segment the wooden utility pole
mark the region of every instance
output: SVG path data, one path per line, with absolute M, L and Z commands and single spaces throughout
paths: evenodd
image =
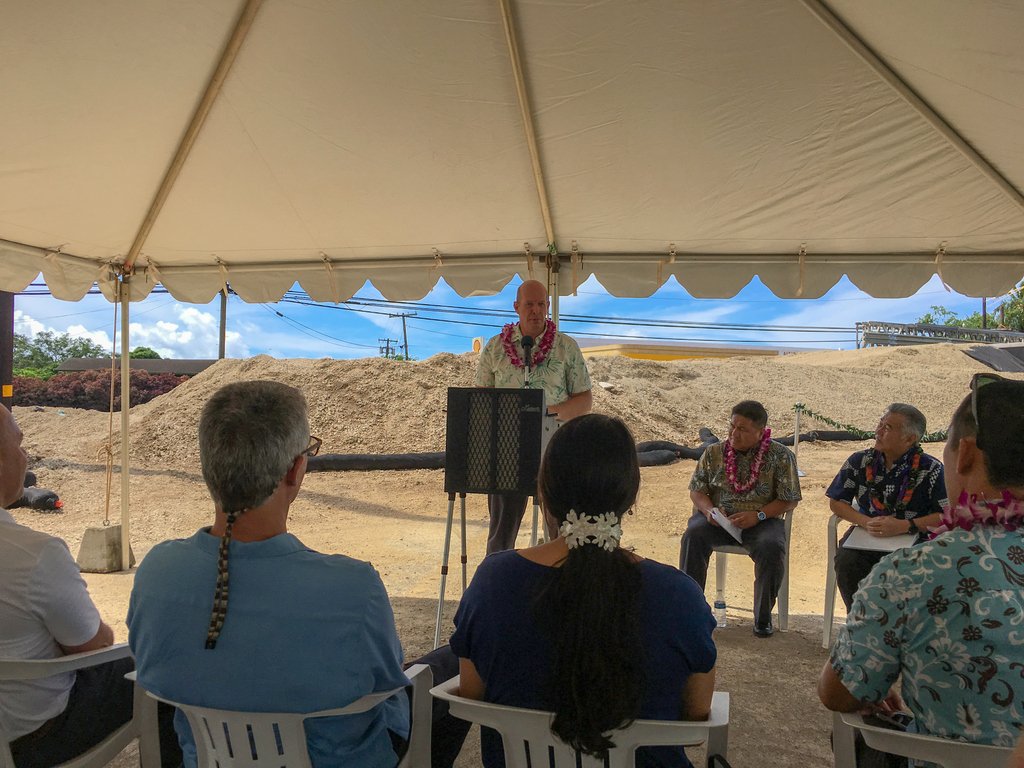
M 407 335 L 406 318 L 416 316 L 416 312 L 411 312 L 409 313 L 404 313 L 388 314 L 389 318 L 400 317 L 402 321 L 403 329 L 403 344 L 405 359 L 410 360 L 409 354 L 408 339 Z
M 9 410 L 13 408 L 13 363 L 14 341 L 14 293 L 0 291 L 0 403 Z
M 398 340 L 393 340 L 389 338 L 379 339 L 378 340 L 381 345 L 379 348 L 380 354 L 387 358 L 392 358 L 394 351 L 392 344 L 397 344 Z

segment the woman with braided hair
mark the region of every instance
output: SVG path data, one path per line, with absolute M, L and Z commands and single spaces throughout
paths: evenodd
M 560 529 L 560 537 L 533 548 L 495 553 L 484 559 L 460 604 L 450 645 L 460 659 L 461 695 L 499 704 L 554 711 L 553 731 L 565 742 L 587 754 L 603 756 L 612 745 L 608 732 L 638 719 L 707 719 L 713 694 L 716 651 L 711 635 L 715 624 L 700 588 L 690 577 L 619 546 L 622 519 L 635 505 L 640 479 L 634 440 L 622 420 L 591 413 L 566 422 L 552 437 L 541 466 L 538 491 L 546 517 Z M 652 747 L 637 751 L 637 766 L 691 766 L 682 748 Z M 481 747 L 485 768 L 505 765 L 500 736 L 485 729 Z

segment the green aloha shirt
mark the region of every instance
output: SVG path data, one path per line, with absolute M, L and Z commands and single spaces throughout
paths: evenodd
M 883 558 L 860 584 L 845 625 L 841 628 L 829 660 L 840 681 L 856 699 L 875 703 L 883 699 L 898 678 L 902 681 L 902 697 L 915 719 L 916 731 L 944 738 L 1008 747 L 1014 745 L 1024 724 L 1024 542 L 1020 530 L 1012 532 L 1002 527 L 978 524 L 970 531 L 954 529 L 924 543 L 896 551 Z
M 759 510 L 774 500 L 798 501 L 802 498 L 794 453 L 776 441 L 770 441 L 757 481 L 749 491 L 738 494 L 732 491 L 728 484 L 721 442 L 710 445 L 700 457 L 688 488 L 708 495 L 714 505 L 727 514 L 743 511 Z M 738 483 L 742 483 L 750 477 L 750 468 L 760 446 L 756 446 L 748 451 L 736 453 Z
M 590 390 L 592 386 L 583 356 L 577 343 L 569 336 L 556 331 L 555 339 L 550 353 L 540 364 L 533 367 L 530 376 L 530 386 L 544 388 L 546 406 L 557 405 L 570 397 Z M 507 356 L 499 334 L 491 338 L 480 354 L 475 382 L 478 387 L 523 388 L 525 380 L 525 369 L 513 366 Z M 521 343 L 522 333 L 517 322 L 512 331 L 512 340 L 521 359 L 524 355 Z

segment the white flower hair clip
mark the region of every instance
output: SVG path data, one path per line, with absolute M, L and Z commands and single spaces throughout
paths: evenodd
M 560 527 L 559 534 L 566 539 L 569 550 L 584 545 L 595 545 L 609 551 L 613 551 L 618 545 L 622 534 L 617 515 L 613 511 L 594 516 L 580 515 L 574 510 L 570 510 Z

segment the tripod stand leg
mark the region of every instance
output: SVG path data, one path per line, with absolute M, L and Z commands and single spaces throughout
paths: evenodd
M 462 590 L 464 594 L 467 587 L 467 552 L 466 529 L 466 493 L 460 493 L 461 532 L 461 555 L 462 577 Z
M 450 492 L 448 498 L 447 521 L 441 569 L 440 591 L 436 619 L 434 642 L 434 649 L 440 647 L 441 626 L 448 566 L 455 501 L 455 492 Z
M 539 504 L 535 495 L 533 498 L 533 516 L 532 523 L 531 546 L 536 546 L 538 541 Z

